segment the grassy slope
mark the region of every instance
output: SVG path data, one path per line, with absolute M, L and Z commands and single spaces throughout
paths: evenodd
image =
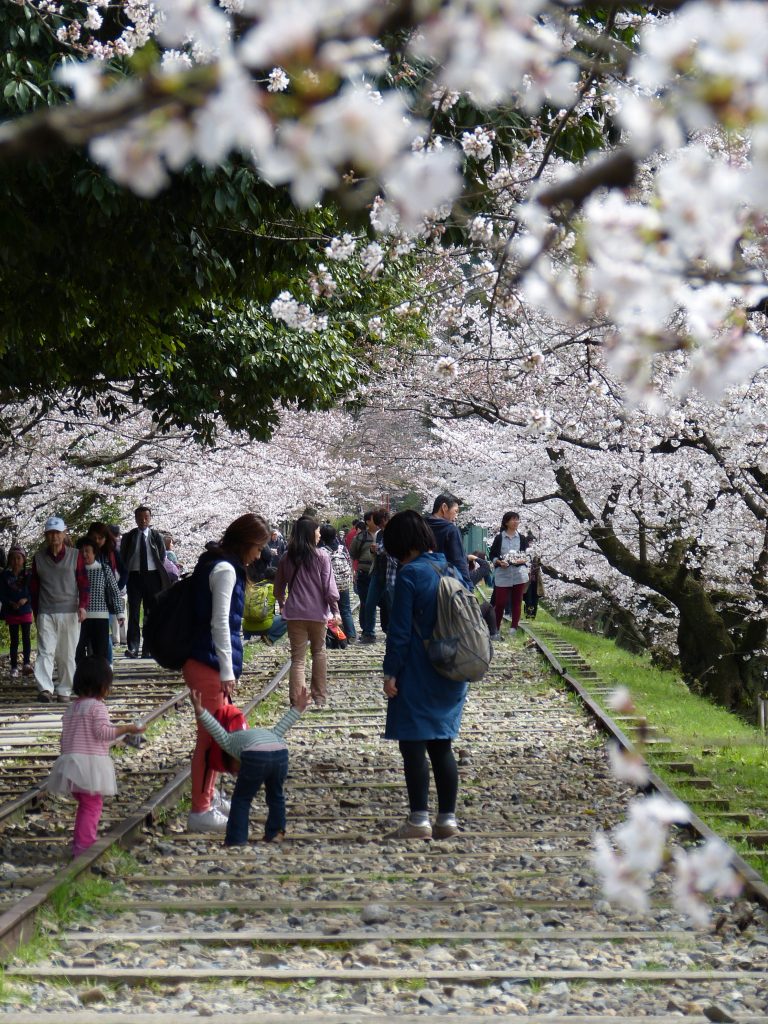
M 621 649 L 611 640 L 562 625 L 540 609 L 536 624 L 549 626 L 578 650 L 604 681 L 629 687 L 638 709 L 659 732 L 672 740 L 673 748 L 695 764 L 696 774 L 712 778 L 716 790 L 700 791 L 681 785 L 680 776 L 654 764 L 656 757 L 648 755 L 655 770 L 714 828 L 723 835 L 743 831 L 744 826 L 730 824 L 697 804 L 697 798 L 715 796 L 729 799 L 730 810 L 750 813 L 752 830 L 768 829 L 768 738 L 756 728 L 726 710 L 691 692 L 677 673 L 654 668 L 648 656 L 637 656 Z M 748 856 L 748 860 L 768 878 L 768 858 Z M 735 846 L 744 852 L 748 848 L 737 841 Z

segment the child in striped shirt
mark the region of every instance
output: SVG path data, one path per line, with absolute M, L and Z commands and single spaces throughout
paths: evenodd
M 147 725 L 130 724 L 118 726 L 112 725 L 104 701 L 111 689 L 113 676 L 111 667 L 104 657 L 86 657 L 79 662 L 74 675 L 73 692 L 77 699 L 68 705 L 62 719 L 61 754 L 54 764 L 45 786 L 47 791 L 73 797 L 78 802 L 72 848 L 73 856 L 77 857 L 96 841 L 103 807 L 103 796 L 117 793 L 114 767 L 109 752 L 110 743 L 123 735 L 143 733 Z
M 311 699 L 305 687 L 294 700 L 293 705 L 272 729 L 259 727 L 230 732 L 225 731 L 211 713 L 203 708 L 200 692 L 192 691 L 191 698 L 198 721 L 205 728 L 220 747 L 241 763 L 231 802 L 225 837 L 225 846 L 242 846 L 248 843 L 249 815 L 252 802 L 263 782 L 268 812 L 264 835 L 264 842 L 281 842 L 285 837 L 286 817 L 283 786 L 288 770 L 288 752 L 283 736 L 297 722 Z

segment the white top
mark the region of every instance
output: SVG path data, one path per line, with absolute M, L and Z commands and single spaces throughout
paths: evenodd
M 143 534 L 146 542 L 147 556 L 147 567 L 148 571 L 157 571 L 159 568 L 150 543 L 150 526 L 139 530 L 139 534 Z M 133 552 L 128 570 L 132 572 L 140 572 L 141 539 L 139 539 Z
M 229 617 L 232 597 L 236 582 L 236 573 L 234 568 L 229 562 L 221 561 L 214 566 L 209 575 L 209 585 L 212 596 L 211 634 L 220 668 L 221 681 L 234 679 L 234 675 Z
M 527 582 L 529 577 L 526 565 L 496 566 L 494 572 L 494 583 L 499 586 L 508 587 Z M 513 561 L 518 557 L 525 559 L 525 553 L 520 553 L 520 535 L 516 531 L 511 537 L 506 530 L 502 532 L 500 558 L 510 555 Z

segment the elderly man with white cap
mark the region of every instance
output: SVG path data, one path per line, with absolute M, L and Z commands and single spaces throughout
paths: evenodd
M 75 652 L 89 597 L 88 579 L 81 552 L 65 544 L 66 524 L 59 516 L 51 516 L 44 524 L 45 542 L 35 555 L 32 564 L 31 590 L 33 611 L 36 617 L 38 644 L 34 673 L 38 689 L 38 701 L 48 703 L 55 700 L 66 704 L 70 698 L 75 667 Z M 54 661 L 57 667 L 58 677 L 55 696 L 53 680 Z

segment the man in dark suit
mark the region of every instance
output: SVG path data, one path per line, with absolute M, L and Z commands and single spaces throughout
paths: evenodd
M 123 563 L 128 574 L 127 583 L 128 623 L 126 656 L 133 658 L 150 656 L 146 650 L 140 652 L 141 632 L 140 625 L 142 603 L 145 617 L 154 604 L 158 593 L 170 584 L 164 565 L 166 550 L 162 535 L 158 530 L 151 528 L 152 512 L 148 506 L 142 505 L 135 510 L 136 528 L 123 535 L 120 552 Z

